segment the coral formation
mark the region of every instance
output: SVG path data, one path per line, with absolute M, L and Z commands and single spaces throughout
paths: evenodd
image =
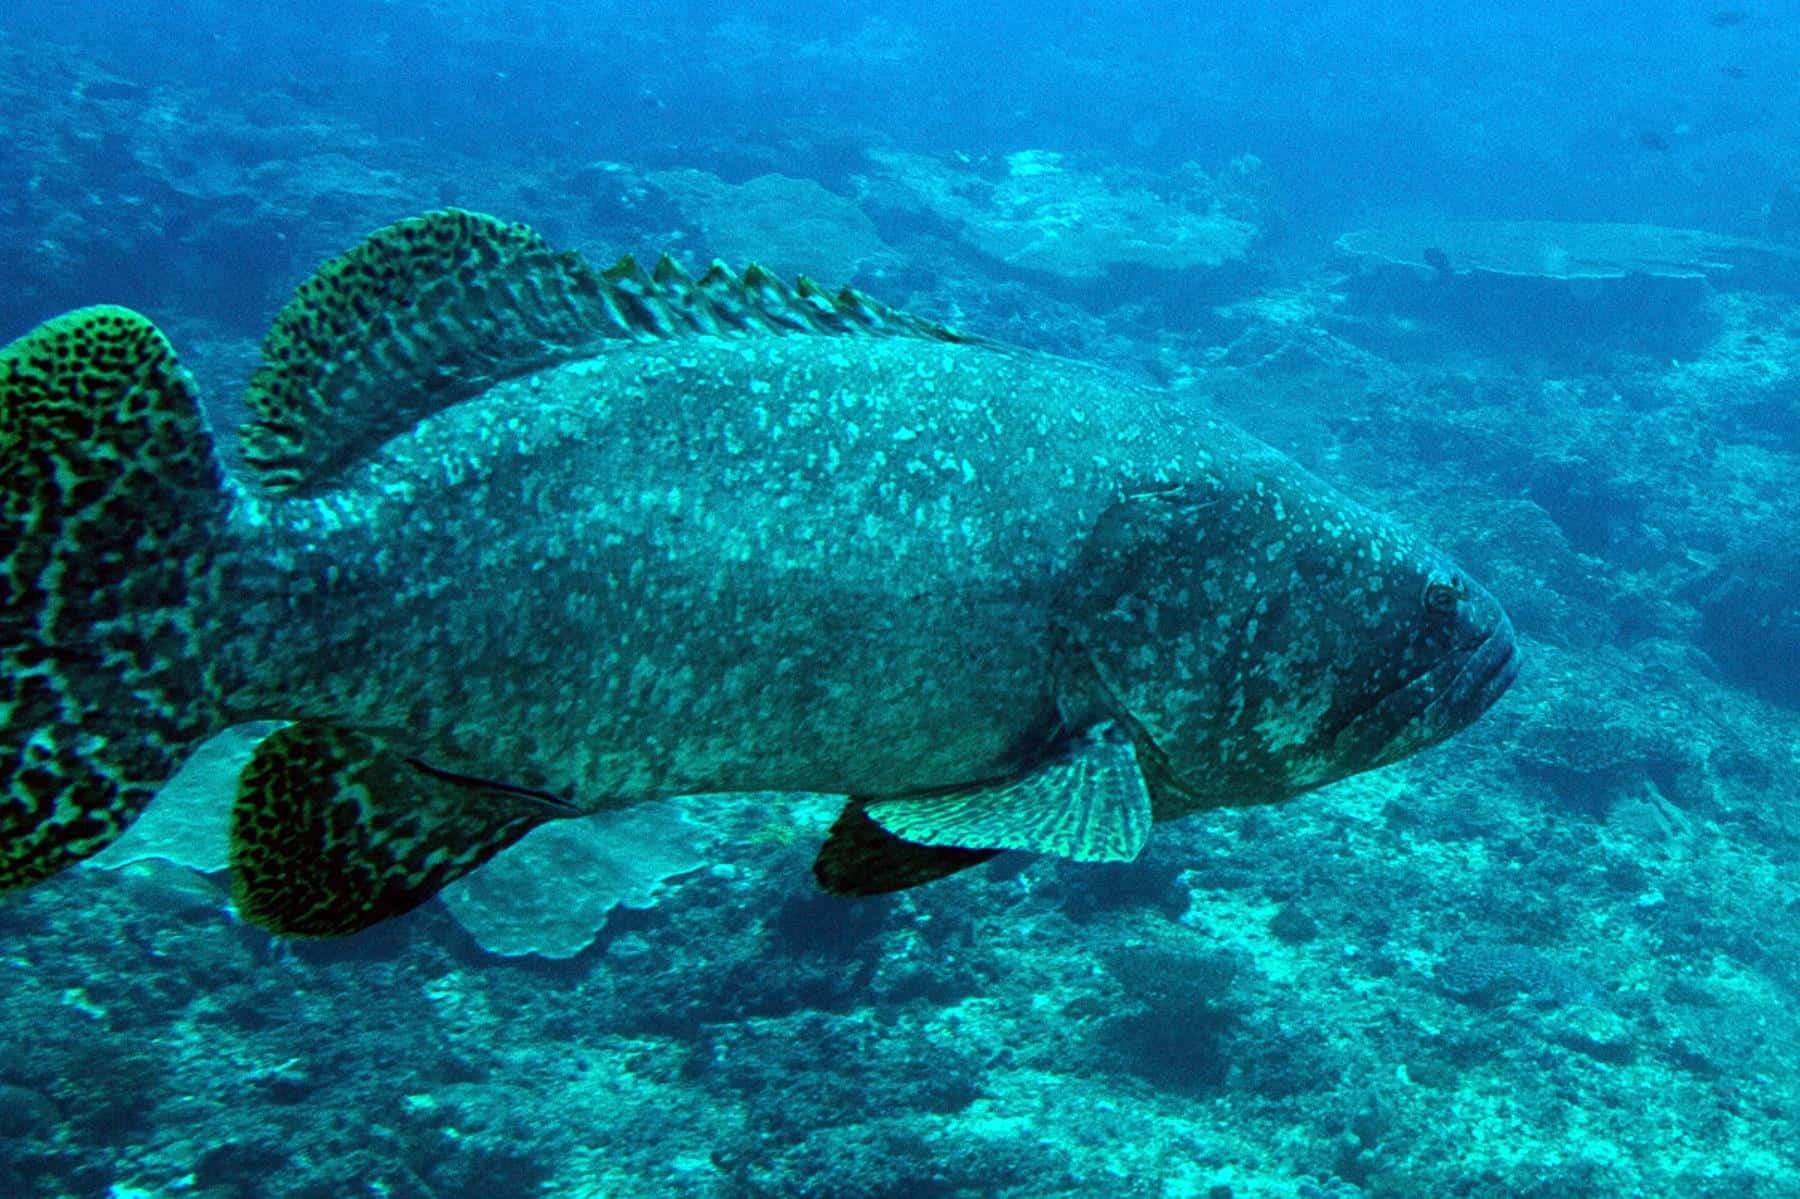
M 919 214 L 945 224 L 962 243 L 1000 265 L 1069 281 L 1092 282 L 1127 267 L 1169 272 L 1209 271 L 1247 258 L 1261 234 L 1254 216 L 1258 163 L 1247 158 L 1234 166 L 1236 189 L 1229 175 L 1210 180 L 1195 168 L 1185 173 L 1176 187 L 1159 187 L 1147 176 L 1119 168 L 1102 168 L 1047 150 L 1019 150 L 987 163 L 948 162 L 915 153 L 881 149 L 868 151 L 873 170 L 865 189 L 872 202 Z
M 694 242 L 706 255 L 737 265 L 756 261 L 785 277 L 802 274 L 829 280 L 849 279 L 859 268 L 893 259 L 893 254 L 881 240 L 871 219 L 851 200 L 833 193 L 814 181 L 770 173 L 734 185 L 703 169 L 688 168 L 646 173 L 644 180 L 664 193 L 696 230 Z
M 1459 946 L 1442 962 L 1437 975 L 1446 991 L 1460 998 L 1490 996 L 1498 988 L 1513 986 L 1542 1002 L 1557 1004 L 1590 1004 L 1597 1001 L 1598 992 L 1594 983 L 1579 971 L 1551 959 L 1530 946 L 1518 945 L 1469 944 Z
M 1700 231 L 1645 225 L 1539 221 L 1446 222 L 1401 224 L 1347 233 L 1338 238 L 1337 247 L 1356 258 L 1429 270 L 1437 275 L 1483 273 L 1567 281 L 1621 279 L 1635 274 L 1666 278 L 1706 278 L 1731 270 L 1733 256 L 1757 248 L 1754 242 Z
M 503 955 L 535 954 L 547 958 L 571 958 L 594 942 L 615 906 L 646 907 L 653 903 L 661 883 L 707 865 L 720 846 L 686 819 L 681 804 L 671 801 L 542 827 L 489 866 L 447 888 L 443 900 L 453 916 L 487 952 Z

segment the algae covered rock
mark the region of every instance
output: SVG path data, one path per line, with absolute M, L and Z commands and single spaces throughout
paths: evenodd
M 831 278 L 848 277 L 858 266 L 893 255 L 883 243 L 872 221 L 855 203 L 813 181 L 770 172 L 734 185 L 707 171 L 687 168 L 649 173 L 645 180 L 666 194 L 680 214 L 699 229 L 704 256 L 734 263 L 758 262 L 783 275 L 802 274 Z
M 868 155 L 875 169 L 867 185 L 872 201 L 949 225 L 959 242 L 990 260 L 1018 269 L 1073 282 L 1093 282 L 1125 267 L 1174 272 L 1208 271 L 1247 259 L 1260 237 L 1260 163 L 1249 157 L 1238 160 L 1226 175 L 1214 180 L 1191 166 L 1172 182 L 1121 166 L 1100 166 L 1049 150 L 1025 149 L 994 159 L 948 161 L 896 150 L 871 150 Z

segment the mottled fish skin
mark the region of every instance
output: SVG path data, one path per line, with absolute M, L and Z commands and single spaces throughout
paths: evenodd
M 1117 715 L 1137 731 L 1161 770 L 1157 815 L 1278 798 L 1410 752 L 1471 720 L 1493 695 L 1452 693 L 1422 726 L 1391 700 L 1388 716 L 1356 718 L 1371 699 L 1467 655 L 1469 644 L 1415 635 L 1432 581 L 1458 588 L 1457 637 L 1512 643 L 1497 606 L 1437 553 L 1340 496 L 1246 434 L 1088 366 L 978 345 L 772 337 L 628 346 L 512 381 L 418 423 L 315 499 L 242 500 L 225 609 L 239 615 L 215 654 L 234 717 L 316 718 L 397 736 L 433 762 L 562 794 L 589 810 L 682 793 L 775 789 L 886 796 L 1018 772 L 1062 725 Z M 1182 544 L 1121 571 L 1102 562 L 1122 496 L 1169 496 Z M 1117 645 L 1077 644 L 1071 604 L 1099 631 L 1121 629 Z M 1162 618 L 1145 640 L 1134 621 L 1150 607 Z
M 1125 479 L 1156 482 L 1206 473 L 1216 454 L 1266 453 L 1240 436 L 1202 421 L 1175 435 L 1169 406 L 1087 367 L 969 345 L 773 338 L 618 347 L 601 356 L 519 378 L 417 424 L 316 499 L 244 500 L 226 609 L 241 615 L 213 657 L 229 675 L 234 717 L 274 711 L 399 734 L 432 760 L 562 793 L 592 809 L 684 792 L 779 789 L 884 795 L 1019 770 L 1055 730 L 1050 610 L 1088 529 Z

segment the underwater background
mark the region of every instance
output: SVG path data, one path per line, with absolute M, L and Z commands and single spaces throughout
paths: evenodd
M 533 838 L 414 914 L 342 942 L 277 942 L 230 913 L 216 820 L 253 729 L 210 745 L 119 848 L 0 905 L 0 1196 L 576 1196 L 1037 1197 L 1797 1196 L 1800 1178 L 1800 138 L 1800 5 L 1337 3 L 358 3 L 64 2 L 0 10 L 0 343 L 67 308 L 102 301 L 139 307 L 171 334 L 226 429 L 271 317 L 312 268 L 382 224 L 448 203 L 530 223 L 557 246 L 799 271 L 984 336 L 1103 364 L 1225 414 L 1348 492 L 1426 532 L 1499 596 L 1526 643 L 1525 671 L 1494 712 L 1444 747 L 1273 808 L 1222 811 L 1159 827 L 1141 861 L 1104 867 L 1017 856 L 905 895 L 849 903 L 816 894 L 808 866 L 837 803 L 790 794 L 668 802 Z

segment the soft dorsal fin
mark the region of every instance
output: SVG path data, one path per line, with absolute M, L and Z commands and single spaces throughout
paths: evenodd
M 260 743 L 242 773 L 230 823 L 234 899 L 242 917 L 280 935 L 331 936 L 350 934 L 418 906 L 443 886 L 482 864 L 542 822 L 580 814 L 553 796 L 435 769 L 362 732 L 315 722 L 300 722 L 283 728 Z
M 265 486 L 274 491 L 303 491 L 323 485 L 348 464 L 421 418 L 477 394 L 496 380 L 596 353 L 607 340 L 646 341 L 692 335 L 741 336 L 805 333 L 965 340 L 942 326 L 887 308 L 848 288 L 832 293 L 803 277 L 790 287 L 754 263 L 740 275 L 717 263 L 696 281 L 666 255 L 647 273 L 629 255 L 602 273 L 572 252 L 555 252 L 529 227 L 450 208 L 396 222 L 317 270 L 276 317 L 246 400 L 252 419 L 240 430 L 245 459 Z

